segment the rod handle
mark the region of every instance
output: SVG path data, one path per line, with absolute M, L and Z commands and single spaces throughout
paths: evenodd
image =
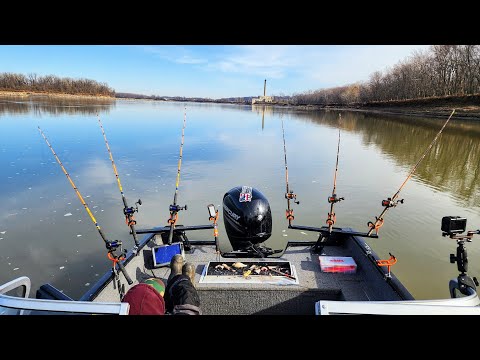
M 131 279 L 126 270 L 122 262 L 120 261 L 117 262 L 119 268 L 123 274 L 129 285 L 132 285 L 133 283 L 132 279 Z

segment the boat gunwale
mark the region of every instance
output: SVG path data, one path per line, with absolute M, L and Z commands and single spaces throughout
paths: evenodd
M 388 272 L 385 268 L 378 265 L 377 262 L 380 258 L 372 248 L 367 244 L 365 240 L 358 236 L 351 235 L 349 236 L 353 241 L 353 243 L 359 247 L 361 251 L 370 261 L 374 268 L 376 268 L 384 278 L 386 283 L 390 286 L 399 297 L 404 300 L 414 300 L 414 298 L 406 288 L 392 272 L 390 272 L 390 277 L 387 277 Z M 89 289 L 80 297 L 79 301 L 92 301 L 100 294 L 102 290 L 106 288 L 114 278 L 114 274 L 111 268 Z M 136 255 L 140 251 L 154 238 L 157 233 L 146 234 L 140 242 L 138 249 L 134 253 L 133 249 L 127 252 L 123 265 L 127 267 L 128 264 Z M 293 242 L 287 242 L 284 252 L 290 247 L 298 245 Z M 343 230 L 355 231 L 352 228 L 346 227 Z M 317 241 L 312 241 L 310 245 L 314 245 Z M 306 245 L 304 241 L 301 245 Z

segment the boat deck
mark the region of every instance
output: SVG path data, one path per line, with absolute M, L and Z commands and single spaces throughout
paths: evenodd
M 325 246 L 323 255 L 336 256 L 352 256 L 357 264 L 356 273 L 325 273 L 321 271 L 318 256 L 310 251 L 311 246 L 289 246 L 281 257 L 257 258 L 218 258 L 213 245 L 194 245 L 192 252 L 185 252 L 185 259 L 196 267 L 195 284 L 200 296 L 202 312 L 207 315 L 274 314 L 315 314 L 315 302 L 322 300 L 368 301 L 399 300 L 405 299 L 391 285 L 391 280 L 385 280 L 384 271 L 375 265 L 371 255 L 367 256 L 362 241 L 350 235 L 341 245 Z M 211 261 L 230 262 L 234 260 L 243 262 L 278 261 L 288 261 L 294 268 L 298 282 L 279 276 L 279 283 L 249 283 L 245 280 L 240 283 L 200 283 L 205 266 Z M 152 247 L 162 244 L 160 236 L 150 236 L 137 256 L 133 256 L 126 265 L 127 271 L 135 284 L 149 277 L 161 278 L 166 284 L 170 271 L 168 267 L 153 268 Z M 119 301 L 119 294 L 111 281 L 99 292 L 93 301 Z M 129 286 L 121 274 L 120 278 L 127 291 Z

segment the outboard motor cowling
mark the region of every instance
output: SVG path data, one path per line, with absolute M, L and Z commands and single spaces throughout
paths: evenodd
M 271 236 L 272 230 L 272 217 L 269 202 L 259 190 L 248 186 L 237 186 L 226 193 L 223 198 L 223 216 L 226 233 L 232 246 L 233 250 L 247 250 L 253 246 L 261 243 L 265 241 Z

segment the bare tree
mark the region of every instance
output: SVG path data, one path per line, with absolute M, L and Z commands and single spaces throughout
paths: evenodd
M 411 56 L 383 72 L 377 71 L 372 73 L 368 81 L 361 83 L 327 89 L 321 89 L 293 95 L 294 103 L 322 105 L 349 104 L 382 101 L 414 99 L 429 97 L 476 94 L 480 93 L 480 45 L 433 45 L 427 50 L 413 52 Z
M 51 93 L 75 94 L 88 95 L 92 95 L 115 96 L 115 91 L 105 83 L 100 83 L 90 79 L 83 79 L 61 78 L 54 75 L 38 76 L 32 72 L 26 76 L 22 74 L 8 73 L 0 73 L 0 90 L 11 91 L 31 91 Z

